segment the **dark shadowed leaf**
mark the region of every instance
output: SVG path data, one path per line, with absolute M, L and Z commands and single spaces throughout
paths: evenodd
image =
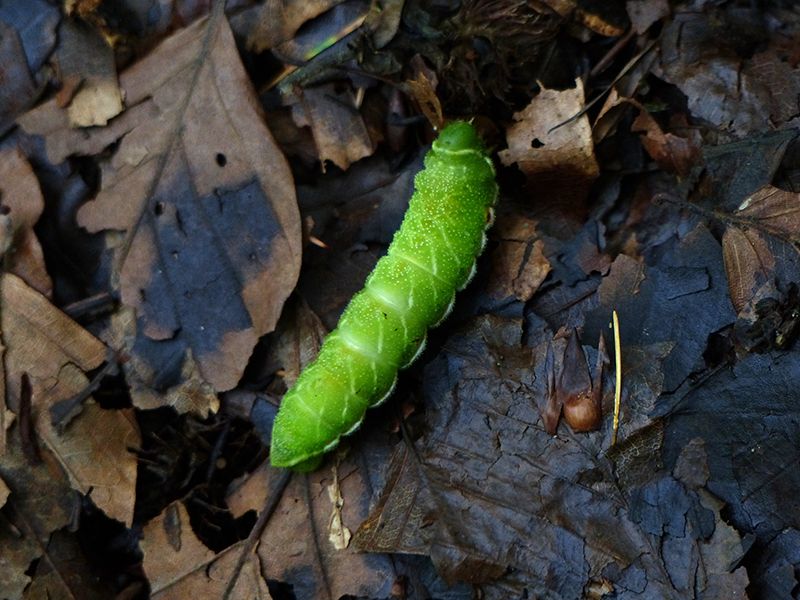
M 740 136 L 768 130 L 772 127 L 772 119 L 785 120 L 797 114 L 800 85 L 800 74 L 775 47 L 748 58 L 742 59 L 734 41 L 750 32 L 744 32 L 745 23 L 751 24 L 748 18 L 737 21 L 735 11 L 727 13 L 722 9 L 703 12 L 687 12 L 677 15 L 661 35 L 661 67 L 654 70 L 655 74 L 675 85 L 687 96 L 689 109 L 693 116 L 718 128 Z M 759 22 L 754 28 L 764 27 Z
M 297 3 L 283 4 L 265 3 L 254 7 L 231 19 L 235 29 L 245 34 L 248 47 L 257 52 L 261 52 L 288 41 L 292 39 L 303 24 L 326 12 L 333 7 L 344 2 L 344 0 L 314 0 Z
M 544 358 L 546 342 L 530 350 L 522 347 L 520 322 L 486 317 L 449 341 L 446 350 L 427 367 L 425 376 L 428 428 L 413 450 L 402 444 L 395 453 L 387 484 L 375 509 L 358 532 L 357 543 L 366 550 L 429 553 L 442 576 L 450 582 L 469 581 L 480 585 L 486 598 L 530 597 L 580 598 L 586 588 L 610 582 L 617 598 L 683 598 L 696 592 L 723 600 L 717 589 L 726 586 L 741 592 L 748 581 L 744 569 L 729 574 L 727 565 L 741 555 L 737 534 L 719 519 L 720 506 L 706 490 L 691 488 L 660 469 L 631 472 L 604 457 L 610 441 L 610 420 L 606 414 L 602 432 L 578 436 L 561 427 L 559 438 L 545 433 L 534 400 L 545 393 Z
M 26 61 L 21 41 L 17 32 L 10 26 L 0 20 L 0 59 L 4 65 L 0 78 L 0 133 L 5 132 L 12 124 L 17 115 L 23 111 L 33 99 L 35 95 L 35 86 Z
M 644 265 L 624 255 L 618 256 L 599 289 L 600 306 L 587 314 L 584 338 L 588 343 L 598 339 L 599 332 L 607 329 L 610 311 L 615 308 L 619 315 L 623 343 L 639 346 L 675 342 L 672 350 L 663 362 L 664 389 L 668 391 L 676 389 L 694 369 L 702 365 L 702 357 L 709 335 L 736 320 L 726 287 L 720 245 L 704 226 L 698 226 L 680 241 L 679 245 L 656 266 Z
M 66 473 L 46 448 L 41 451 L 41 463 L 31 463 L 24 456 L 21 448 L 20 427 L 15 425 L 9 432 L 7 449 L 0 462 L 0 475 L 10 491 L 5 503 L 0 510 L 4 525 L 0 529 L 0 546 L 3 558 L 0 562 L 0 597 L 16 600 L 22 597 L 23 591 L 31 580 L 27 572 L 31 562 L 44 553 L 52 532 L 68 524 L 78 508 L 78 496 L 70 490 Z
M 800 525 L 800 499 L 796 491 L 800 483 L 795 466 L 800 459 L 797 441 L 800 431 L 800 413 L 796 400 L 796 383 L 800 374 L 800 353 L 794 351 L 789 353 L 750 354 L 732 368 L 720 371 L 687 393 L 661 399 L 659 410 L 666 422 L 663 453 L 666 466 L 671 468 L 675 465 L 682 450 L 690 443 L 702 442 L 708 461 L 708 489 L 725 502 L 731 523 L 742 533 L 755 533 L 767 548 L 759 553 L 754 570 L 762 582 L 771 581 L 757 596 L 764 599 L 782 597 L 778 590 L 797 586 L 795 575 L 800 559 L 795 547 L 790 551 L 784 542 L 796 538 Z M 792 573 L 781 572 L 781 564 L 792 568 Z M 784 540 L 772 540 L 782 532 Z
M 771 182 L 783 159 L 790 144 L 797 136 L 797 132 L 792 129 L 757 134 L 744 140 L 713 146 L 703 148 L 703 159 L 709 179 L 708 190 L 715 207 L 732 212 L 740 206 L 743 196 L 755 193 L 760 189 Z
M 82 550 L 75 535 L 63 529 L 54 533 L 47 547 L 47 558 L 39 561 L 30 586 L 26 591 L 25 600 L 105 600 L 113 596 L 113 592 L 107 581 L 103 581 L 90 569 L 90 564 Z
M 56 27 L 60 18 L 58 8 L 44 0 L 33 0 L 26 2 L 0 2 L 0 73 L 0 136 L 13 124 L 14 118 L 29 106 L 39 92 L 35 77 L 50 53 L 56 41 Z

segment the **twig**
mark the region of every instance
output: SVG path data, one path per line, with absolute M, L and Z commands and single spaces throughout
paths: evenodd
M 617 436 L 619 425 L 619 418 L 621 403 L 622 377 L 622 365 L 621 346 L 619 322 L 616 310 L 612 310 L 612 318 L 614 338 L 615 364 L 615 387 L 614 410 L 612 442 L 612 446 L 616 444 Z

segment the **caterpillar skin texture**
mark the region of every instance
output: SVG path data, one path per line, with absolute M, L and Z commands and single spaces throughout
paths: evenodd
M 476 259 L 485 245 L 485 231 L 490 224 L 497 195 L 494 168 L 474 127 L 467 122 L 455 122 L 444 128 L 425 158 L 425 168 L 415 177 L 415 190 L 401 226 L 395 234 L 386 256 L 380 259 L 367 279 L 364 289 L 354 296 L 344 311 L 336 328 L 325 338 L 317 359 L 305 368 L 283 399 L 273 426 L 271 448 L 271 465 L 303 471 L 315 470 L 324 454 L 338 445 L 341 436 L 351 433 L 360 425 L 368 408 L 378 405 L 392 393 L 398 370 L 411 364 L 424 348 L 427 330 L 444 319 L 451 309 L 456 291 L 462 289 L 473 276 Z

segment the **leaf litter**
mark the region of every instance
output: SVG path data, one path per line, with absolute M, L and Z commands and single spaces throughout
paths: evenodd
M 271 3 L 212 3 L 163 3 L 146 15 L 137 3 L 72 3 L 68 21 L 48 5 L 0 9 L 4 85 L 0 98 L 0 193 L 4 270 L 0 284 L 4 401 L 0 415 L 0 524 L 3 597 L 64 597 L 453 598 L 675 598 L 790 597 L 798 585 L 798 529 L 793 508 L 797 410 L 792 401 L 800 315 L 797 209 L 797 55 L 792 50 L 800 19 L 790 6 L 644 1 L 594 8 L 576 2 L 464 2 L 460 10 L 393 2 L 374 15 L 363 3 L 317 2 L 276 12 Z M 473 117 L 500 159 L 501 205 L 476 277 L 388 402 L 314 474 L 289 478 L 263 464 L 275 406 L 392 238 L 431 132 L 422 118 Z M 606 355 L 612 309 L 620 315 L 624 373 L 615 373 Z M 613 389 L 621 376 L 622 414 L 616 444 L 612 433 Z M 78 204 L 76 223 L 96 236 L 91 241 L 68 230 Z M 57 253 L 62 236 L 78 246 Z

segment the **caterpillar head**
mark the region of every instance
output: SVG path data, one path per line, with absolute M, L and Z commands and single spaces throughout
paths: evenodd
M 434 150 L 446 153 L 457 154 L 464 152 L 483 152 L 483 143 L 472 124 L 462 121 L 457 121 L 449 124 L 443 129 L 434 144 Z

